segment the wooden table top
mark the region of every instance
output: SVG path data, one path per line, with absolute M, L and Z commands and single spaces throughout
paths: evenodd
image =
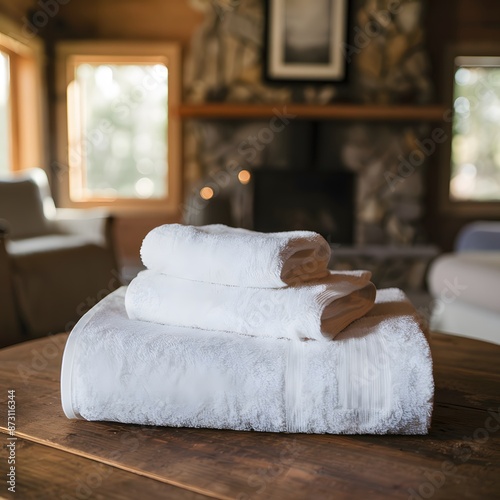
M 0 350 L 0 438 L 2 442 L 0 498 L 37 499 L 152 499 L 161 498 L 200 499 L 204 498 L 237 499 L 417 499 L 500 498 L 500 346 L 448 335 L 432 334 L 431 339 L 436 387 L 432 427 L 428 436 L 405 436 L 281 434 L 219 430 L 157 427 L 68 420 L 61 409 L 59 385 L 61 358 L 67 335 L 61 334 Z M 15 389 L 16 494 L 9 493 L 5 479 L 8 458 L 7 391 Z

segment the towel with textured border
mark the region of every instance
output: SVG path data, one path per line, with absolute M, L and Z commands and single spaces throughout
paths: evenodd
M 333 338 L 351 323 L 364 315 L 373 307 L 376 291 L 370 280 L 371 273 L 363 270 L 357 273 L 332 271 L 324 279 L 278 289 L 262 288 L 248 288 L 192 281 L 157 273 L 148 270 L 140 273 L 130 284 L 126 293 L 125 305 L 129 318 L 169 325 L 190 327 L 209 330 L 225 331 L 257 336 L 322 340 Z
M 64 351 L 61 379 L 62 406 L 67 417 L 97 421 L 115 421 L 125 423 L 277 432 L 403 434 L 425 434 L 429 429 L 434 386 L 429 346 L 421 330 L 415 310 L 400 290 L 392 289 L 379 291 L 373 309 L 340 333 L 335 340 L 326 342 L 253 337 L 224 332 L 205 331 L 201 336 L 197 329 L 168 326 L 129 319 L 125 310 L 125 288 L 120 288 L 101 301 L 79 321 L 70 335 Z
M 262 233 L 217 224 L 196 227 L 177 224 L 168 224 L 154 228 L 145 236 L 141 249 L 141 258 L 147 268 L 156 272 L 191 280 L 245 287 L 277 288 L 325 277 L 328 273 L 327 268 L 331 253 L 329 244 L 321 235 L 308 231 L 296 231 L 272 233 Z

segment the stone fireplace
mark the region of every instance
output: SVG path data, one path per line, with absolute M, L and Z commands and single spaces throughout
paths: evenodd
M 420 150 L 421 141 L 429 132 L 429 124 L 409 121 L 368 121 L 307 119 L 287 113 L 287 104 L 294 102 L 318 105 L 350 102 L 362 105 L 423 104 L 430 102 L 433 94 L 424 42 L 423 17 L 423 0 L 356 0 L 351 10 L 351 36 L 345 52 L 349 67 L 349 79 L 346 85 L 268 85 L 262 79 L 264 9 L 262 0 L 242 0 L 238 2 L 217 2 L 197 0 L 192 3 L 206 12 L 206 20 L 195 37 L 187 59 L 185 81 L 185 101 L 193 103 L 216 102 L 251 103 L 272 103 L 275 107 L 275 118 L 263 120 L 243 118 L 235 120 L 193 119 L 185 122 L 185 173 L 189 214 L 195 214 L 191 221 L 231 223 L 253 228 L 256 206 L 250 206 L 253 194 L 250 187 L 238 184 L 238 172 L 243 169 L 256 174 L 257 182 L 262 182 L 266 172 L 286 172 L 289 179 L 296 175 L 304 184 L 318 176 L 351 175 L 354 184 L 351 242 L 344 238 L 333 244 L 410 246 L 425 243 L 426 235 L 423 229 L 425 156 Z M 279 205 L 278 187 L 260 189 L 257 205 Z M 298 202 L 294 214 L 297 220 L 308 220 L 307 210 Z M 213 197 L 209 200 L 199 200 L 200 189 L 205 186 L 211 187 Z M 203 209 L 211 206 L 215 219 L 203 219 Z
M 352 173 L 355 177 L 355 219 L 353 223 L 353 244 L 412 244 L 425 242 L 425 235 L 422 229 L 422 219 L 424 211 L 424 183 L 425 165 L 412 166 L 407 159 L 413 151 L 418 151 L 418 136 L 424 134 L 426 127 L 416 124 L 383 125 L 375 123 L 353 123 L 345 124 L 299 120 L 277 134 L 266 145 L 251 138 L 267 137 L 260 132 L 268 127 L 266 122 L 246 121 L 236 122 L 196 120 L 189 124 L 190 138 L 195 144 L 196 159 L 191 158 L 191 162 L 201 169 L 200 175 L 190 183 L 191 195 L 196 197 L 203 186 L 210 186 L 218 197 L 233 197 L 233 191 L 239 191 L 236 174 L 239 169 L 245 169 L 255 172 L 274 170 L 300 173 L 304 180 L 309 172 L 312 178 L 318 174 Z M 251 221 L 246 217 L 233 221 L 251 227 Z M 235 168 L 220 167 L 228 165 Z

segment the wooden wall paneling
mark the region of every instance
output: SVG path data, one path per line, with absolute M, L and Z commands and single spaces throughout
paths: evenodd
M 458 0 L 457 7 L 458 22 L 456 28 L 457 40 L 461 42 L 469 41 L 480 42 L 489 42 L 496 43 L 500 38 L 500 2 L 497 0 Z
M 203 14 L 191 7 L 189 1 L 167 0 L 72 0 L 61 11 L 61 19 L 70 29 L 72 38 L 113 39 L 140 39 L 174 41 L 180 42 L 184 46 L 188 45 L 194 32 L 203 19 Z
M 426 31 L 427 46 L 431 60 L 433 77 L 436 88 L 436 100 L 443 103 L 448 110 L 451 106 L 450 89 L 452 84 L 450 71 L 449 50 L 451 46 L 458 44 L 494 44 L 498 46 L 500 38 L 500 2 L 496 0 L 442 0 L 433 2 L 427 2 Z M 499 219 L 493 215 L 482 215 L 477 212 L 468 214 L 452 212 L 443 210 L 443 197 L 447 191 L 446 185 L 449 181 L 449 152 L 445 149 L 451 147 L 449 140 L 436 148 L 436 153 L 431 156 L 427 173 L 427 210 L 426 225 L 431 241 L 441 247 L 442 251 L 451 251 L 458 232 L 467 223 L 479 219 Z M 447 134 L 450 135 L 449 123 L 445 128 Z
M 0 14 L 2 14 L 21 25 L 25 23 L 23 19 L 27 14 L 30 8 L 35 8 L 36 4 L 36 0 L 0 0 Z

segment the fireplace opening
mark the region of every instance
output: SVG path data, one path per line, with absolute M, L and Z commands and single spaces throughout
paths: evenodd
M 186 205 L 183 219 L 186 224 L 200 225 L 220 223 L 236 227 L 242 227 L 262 232 L 273 232 L 299 230 L 308 230 L 318 232 L 332 244 L 353 245 L 356 232 L 355 194 L 356 190 L 356 175 L 352 172 L 340 170 L 326 171 L 286 170 L 262 166 L 257 169 L 245 170 L 227 180 L 227 174 L 219 177 L 219 183 L 216 182 L 216 175 L 211 179 L 203 181 L 192 193 Z M 242 172 L 246 176 L 243 180 L 239 177 Z
M 317 232 L 333 243 L 342 244 L 352 244 L 354 236 L 355 175 L 349 171 L 316 172 L 281 170 L 262 168 L 252 172 L 252 226 L 255 231 L 270 232 L 296 230 L 309 230 Z

